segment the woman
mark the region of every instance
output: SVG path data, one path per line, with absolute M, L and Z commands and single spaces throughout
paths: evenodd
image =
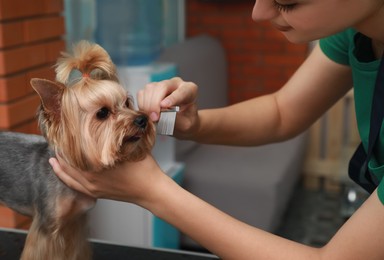
M 178 78 L 148 85 L 138 93 L 139 108 L 148 113 L 153 121 L 158 120 L 160 108 L 178 105 L 182 108 L 178 114 L 175 132 L 177 138 L 194 140 L 203 143 L 237 145 L 259 145 L 288 139 L 300 133 L 306 129 L 354 85 L 355 91 L 358 124 L 362 142 L 367 145 L 369 129 L 369 116 L 376 74 L 384 47 L 384 0 L 257 0 L 254 6 L 252 16 L 255 21 L 268 20 L 292 42 L 304 42 L 323 38 L 302 65 L 284 86 L 275 93 L 253 99 L 223 108 L 198 111 L 196 107 L 197 86 L 190 82 L 185 82 Z M 211 251 L 224 259 L 384 259 L 384 224 L 384 186 L 382 182 L 362 206 L 344 225 L 323 248 L 314 248 L 296 243 L 252 227 L 225 214 L 181 188 L 162 172 L 152 157 L 148 155 L 144 160 L 136 163 L 126 163 L 106 174 L 98 174 L 75 171 L 64 164 L 60 166 L 56 159 L 50 160 L 56 174 L 69 186 L 94 198 L 106 198 L 135 203 L 149 210 L 156 215 L 170 223 Z M 380 175 L 384 161 L 384 139 L 380 137 L 378 149 L 374 153 L 375 160 L 370 162 L 370 169 Z

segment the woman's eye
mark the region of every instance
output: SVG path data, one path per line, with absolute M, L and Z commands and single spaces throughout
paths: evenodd
M 276 9 L 280 12 L 287 12 L 293 10 L 296 6 L 297 4 L 294 3 L 290 4 L 282 4 L 276 1 L 273 1 L 273 4 Z
M 110 110 L 106 107 L 105 107 L 101 108 L 101 109 L 97 111 L 96 116 L 99 120 L 103 120 L 107 119 L 110 114 Z

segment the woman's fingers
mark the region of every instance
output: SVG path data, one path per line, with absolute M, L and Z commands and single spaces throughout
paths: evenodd
M 197 97 L 197 87 L 195 83 L 189 82 L 185 82 L 180 78 L 176 77 L 171 79 L 159 82 L 155 82 L 148 84 L 141 90 L 137 93 L 138 106 L 140 110 L 147 112 L 153 121 L 157 121 L 159 119 L 159 115 L 161 108 L 165 108 L 173 106 L 180 106 L 181 108 L 195 102 Z
M 59 159 L 53 158 L 49 158 L 49 162 L 53 170 L 60 180 L 62 181 L 70 188 L 85 194 L 91 197 L 95 198 L 94 194 L 93 194 L 87 189 L 85 187 L 82 183 L 79 182 L 79 178 L 75 178 L 71 176 L 71 175 L 67 173 L 72 171 L 67 171 L 63 169 L 58 160 Z
M 187 82 L 183 81 L 179 78 L 176 78 L 173 80 L 177 86 L 171 93 L 160 102 L 160 105 L 163 107 L 178 106 L 182 106 L 189 105 L 195 102 L 197 97 L 197 85 L 192 82 Z

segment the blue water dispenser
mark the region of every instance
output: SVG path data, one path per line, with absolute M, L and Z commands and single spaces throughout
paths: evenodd
M 135 66 L 148 64 L 155 60 L 163 48 L 163 23 L 164 5 L 163 0 L 96 0 L 96 22 L 95 41 L 106 49 L 110 55 L 114 63 L 119 66 Z
M 96 0 L 96 20 L 95 41 L 107 50 L 116 66 L 120 83 L 134 99 L 137 106 L 136 92 L 150 82 L 164 80 L 177 76 L 177 64 L 155 62 L 163 47 L 163 28 L 164 0 Z M 132 245 L 144 247 L 157 247 L 179 249 L 180 232 L 174 227 L 156 217 L 146 210 L 135 205 L 109 200 L 100 200 L 90 213 L 90 232 L 92 238 L 106 241 L 123 245 Z M 168 136 L 157 136 L 152 153 L 162 170 L 180 185 L 184 174 L 184 164 L 175 161 L 175 139 Z

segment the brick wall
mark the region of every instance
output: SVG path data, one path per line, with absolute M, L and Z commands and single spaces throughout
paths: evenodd
M 218 38 L 222 43 L 227 53 L 227 57 L 229 62 L 229 101 L 233 103 L 278 90 L 287 80 L 302 62 L 306 56 L 308 51 L 308 46 L 305 44 L 298 45 L 289 43 L 284 36 L 267 22 L 256 23 L 252 20 L 251 15 L 254 1 L 239 0 L 227 1 L 216 1 L 186 0 L 187 36 L 191 36 L 199 34 L 206 33 Z
M 37 108 L 40 102 L 38 97 L 33 90 L 29 83 L 31 78 L 36 77 L 54 79 L 54 71 L 52 67 L 61 51 L 65 49 L 65 41 L 61 38 L 65 31 L 64 18 L 60 15 L 64 8 L 62 0 L 0 0 L 0 131 L 7 130 L 29 133 L 39 133 L 35 116 Z M 0 208 L 0 226 L 5 227 L 25 227 L 29 220 L 5 208 Z

